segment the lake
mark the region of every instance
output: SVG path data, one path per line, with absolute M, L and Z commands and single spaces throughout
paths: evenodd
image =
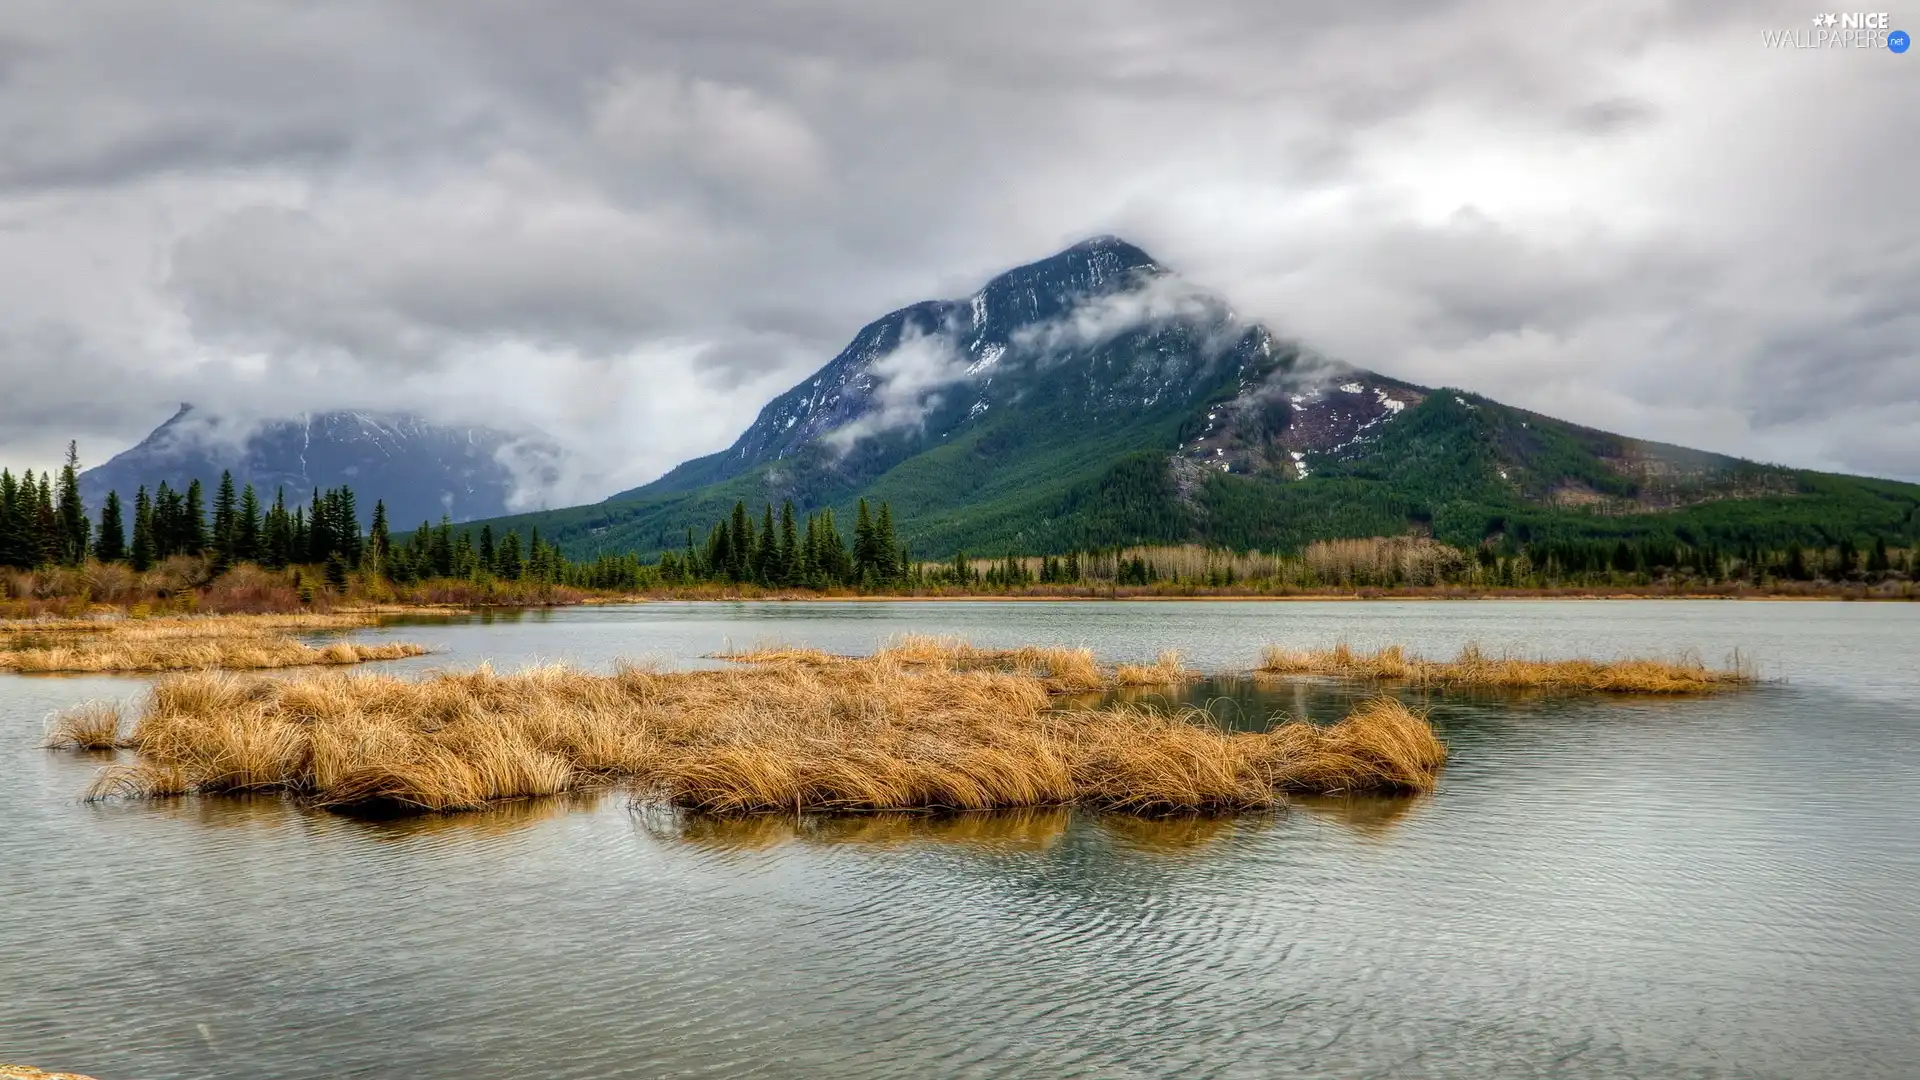
M 962 634 L 981 644 L 1087 644 L 1109 663 L 1180 648 L 1190 665 L 1226 676 L 1254 665 L 1261 645 L 1396 644 L 1447 657 L 1468 641 L 1530 655 L 1743 654 L 1773 682 L 1705 700 L 1465 695 L 1424 698 L 1452 751 L 1437 793 L 1416 798 L 1312 799 L 1271 814 L 1152 821 L 1087 813 L 712 819 L 631 805 L 619 794 L 377 824 L 305 810 L 267 796 L 85 805 L 77 798 L 105 757 L 38 750 L 49 714 L 88 698 L 139 696 L 145 679 L 0 676 L 0 1058 L 120 1080 L 361 1077 L 1449 1077 L 1874 1078 L 1920 1074 L 1920 606 L 1825 603 L 1483 602 L 1035 602 L 646 604 L 421 621 L 362 633 L 425 642 L 435 655 L 363 669 L 392 672 L 563 661 L 603 668 L 624 657 L 695 666 L 719 648 L 777 641 L 862 653 L 903 632 Z M 1277 686 L 1224 677 L 1182 692 L 1237 725 L 1279 714 L 1332 719 L 1366 689 L 1319 680 Z

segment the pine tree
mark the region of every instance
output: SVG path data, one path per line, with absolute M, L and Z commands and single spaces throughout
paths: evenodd
M 432 569 L 435 576 L 442 577 L 452 577 L 454 570 L 453 531 L 450 518 L 444 513 L 439 525 L 433 531 L 429 550 Z
M 130 564 L 135 571 L 144 572 L 152 566 L 156 557 L 156 549 L 152 517 L 152 503 L 145 486 L 141 485 L 136 493 L 134 520 L 129 556 Z
M 383 500 L 377 499 L 368 533 L 366 554 L 372 561 L 376 569 L 385 565 L 391 546 L 391 540 L 387 518 Z
M 290 562 L 307 562 L 311 546 L 312 531 L 304 509 L 296 507 L 292 514 L 289 525 L 289 544 Z
M 38 485 L 34 513 L 34 565 L 46 565 L 58 562 L 61 557 L 66 536 L 61 526 L 51 486 L 51 473 L 42 475 Z
M 312 492 L 307 519 L 307 541 L 302 561 L 313 563 L 322 562 L 337 549 L 327 502 L 318 488 Z
M 764 504 L 763 519 L 752 560 L 751 575 L 754 580 L 764 585 L 774 584 L 773 578 L 777 575 L 778 534 L 776 530 L 771 505 Z
M 528 571 L 537 581 L 552 581 L 557 576 L 551 546 L 542 543 L 537 527 L 530 530 L 530 538 L 528 548 Z
M 878 549 L 875 528 L 866 498 L 861 498 L 858 502 L 853 551 L 853 575 L 856 580 L 864 582 L 878 576 Z
M 498 575 L 507 580 L 517 580 L 522 577 L 525 568 L 522 554 L 521 541 L 517 531 L 509 530 L 501 542 L 496 552 L 496 563 Z
M 490 524 L 483 525 L 480 535 L 478 553 L 478 558 L 482 567 L 491 573 L 499 573 L 498 554 Z
M 263 556 L 261 512 L 260 500 L 253 486 L 250 482 L 243 488 L 237 511 L 234 548 L 236 561 L 260 562 Z
M 876 575 L 882 582 L 892 582 L 902 575 L 905 564 L 898 556 L 899 543 L 895 535 L 895 530 L 889 503 L 882 502 L 873 529 L 873 556 Z
M 100 516 L 99 534 L 95 548 L 96 557 L 105 562 L 117 562 L 126 558 L 126 538 L 122 514 L 122 506 L 117 491 L 110 490 L 105 497 Z
M 20 506 L 20 486 L 9 470 L 0 469 L 0 565 L 24 568 L 26 543 L 25 518 Z
M 343 485 L 332 492 L 332 524 L 336 549 L 340 551 L 350 568 L 358 568 L 364 553 L 364 547 L 358 520 L 355 495 L 350 487 Z
M 180 535 L 182 552 L 192 555 L 202 555 L 210 546 L 204 510 L 204 497 L 203 488 L 199 480 L 190 481 L 185 497 L 184 514 Z
M 238 532 L 237 523 L 237 493 L 230 471 L 224 470 L 215 496 L 211 539 L 216 573 L 223 571 L 232 565 L 237 559 Z
M 336 551 L 329 555 L 325 562 L 323 572 L 328 586 L 335 594 L 345 594 L 348 582 L 348 567 L 340 553 Z
M 750 576 L 749 567 L 754 541 L 751 524 L 743 501 L 736 501 L 731 518 L 731 544 L 729 554 L 728 571 L 731 578 L 734 582 L 744 581 Z
M 65 462 L 60 474 L 57 512 L 59 537 L 57 559 L 65 565 L 77 566 L 84 562 L 88 553 L 91 525 L 81 499 L 78 480 L 79 467 L 76 441 L 70 441 Z
M 462 529 L 456 534 L 452 548 L 451 564 L 452 576 L 469 579 L 475 577 L 479 569 L 477 556 L 473 546 L 470 533 Z
M 852 569 L 851 560 L 842 537 L 838 532 L 832 509 L 823 509 L 820 516 L 820 548 L 819 555 L 822 577 L 830 584 L 852 584 Z
M 284 486 L 277 489 L 275 504 L 267 513 L 263 531 L 262 550 L 263 560 L 267 566 L 277 569 L 283 569 L 291 563 L 294 557 L 295 546 L 291 519 L 286 508 Z
M 796 565 L 799 552 L 799 542 L 791 500 L 783 501 L 781 513 L 779 546 L 777 558 L 779 579 L 775 584 L 785 586 L 798 584 L 801 576 Z

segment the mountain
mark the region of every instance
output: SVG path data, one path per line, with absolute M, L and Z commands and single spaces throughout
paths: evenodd
M 572 554 L 677 548 L 740 501 L 847 509 L 861 496 L 890 502 L 916 554 L 1043 552 L 1144 542 L 1202 542 L 1242 548 L 1291 548 L 1321 538 L 1422 533 L 1465 547 L 1508 539 L 1667 539 L 1728 544 L 1822 543 L 1875 536 L 1910 542 L 1920 533 L 1920 486 L 1818 474 L 1601 432 L 1512 407 L 1467 391 L 1427 388 L 1328 359 L 1237 316 L 1224 300 L 1192 285 L 1125 240 L 1102 236 L 997 276 L 968 298 L 919 302 L 866 325 L 826 366 L 768 404 L 733 445 L 596 505 L 505 519 L 496 528 L 538 528 Z
M 138 444 L 80 475 L 82 494 L 89 506 L 98 506 L 108 490 L 118 490 L 125 501 L 143 484 L 151 491 L 163 481 L 180 490 L 196 478 L 206 487 L 209 506 L 223 469 L 232 471 L 237 486 L 252 483 L 266 503 L 283 487 L 290 503 L 306 501 L 314 489 L 348 485 L 360 496 L 362 513 L 370 513 L 374 499 L 385 501 L 390 521 L 399 528 L 449 514 L 456 522 L 508 513 L 510 499 L 523 484 L 552 484 L 556 452 L 539 435 L 510 433 L 483 427 L 442 427 L 410 414 L 335 411 L 243 424 L 184 405 Z

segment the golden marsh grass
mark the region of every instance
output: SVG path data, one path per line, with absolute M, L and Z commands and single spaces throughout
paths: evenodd
M 203 669 L 264 669 L 316 665 L 341 665 L 422 655 L 427 649 L 413 643 L 395 642 L 368 645 L 342 641 L 313 646 L 294 639 L 286 631 L 348 628 L 365 625 L 372 620 L 362 615 L 297 615 L 188 617 L 145 619 L 55 620 L 0 624 L 0 670 L 25 673 L 146 672 Z
M 97 797 L 281 790 L 319 806 L 444 811 L 478 809 L 494 802 L 623 784 L 643 800 L 710 812 L 947 810 L 1080 805 L 1141 814 L 1276 806 L 1287 792 L 1430 791 L 1446 752 L 1425 718 L 1392 699 L 1373 700 L 1332 726 L 1287 723 L 1262 732 L 1225 732 L 1196 710 L 1174 713 L 1136 707 L 1056 709 L 1050 691 L 1099 673 L 1083 650 L 967 651 L 913 640 L 869 658 L 758 663 L 726 670 L 670 672 L 627 666 L 608 676 L 552 666 L 503 676 L 487 668 L 411 681 L 365 674 L 315 673 L 285 679 L 203 672 L 168 677 L 155 685 L 125 744 L 138 751 L 138 763 L 104 770 L 89 794 Z M 103 720 L 74 724 L 97 732 Z
M 1199 680 L 1202 676 L 1199 672 L 1185 667 L 1180 653 L 1176 650 L 1166 650 L 1160 653 L 1155 663 L 1145 665 L 1125 664 L 1117 665 L 1114 682 L 1119 686 L 1157 686 L 1172 685 Z
M 1738 657 L 1726 668 L 1708 668 L 1697 656 L 1670 660 L 1635 658 L 1606 661 L 1586 659 L 1554 660 L 1485 655 L 1476 645 L 1468 644 L 1454 661 L 1435 661 L 1411 655 L 1397 645 L 1370 653 L 1359 653 L 1343 643 L 1327 650 L 1291 650 L 1268 645 L 1257 672 L 1270 675 L 1324 675 L 1401 682 L 1420 687 L 1440 689 L 1484 688 L 1558 690 L 1658 694 L 1697 694 L 1754 684 L 1758 675 Z

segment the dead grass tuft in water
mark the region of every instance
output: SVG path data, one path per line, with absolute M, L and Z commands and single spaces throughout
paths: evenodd
M 264 669 L 316 665 L 341 665 L 422 655 L 427 649 L 414 643 L 394 642 L 369 645 L 341 641 L 313 647 L 288 636 L 285 630 L 343 628 L 367 624 L 366 617 L 304 614 L 295 616 L 232 616 L 18 622 L 0 625 L 0 669 L 24 673 L 131 672 L 207 669 Z
M 823 664 L 788 661 L 727 670 L 671 672 L 626 667 L 607 677 L 558 666 L 501 676 L 487 667 L 410 682 L 390 677 L 320 673 L 279 679 L 206 672 L 170 677 L 155 685 L 127 743 L 139 752 L 141 764 L 105 773 L 90 794 L 100 797 L 279 789 L 321 806 L 448 811 L 617 783 L 632 785 L 643 799 L 709 812 L 959 810 L 1078 804 L 1136 813 L 1245 809 L 1275 805 L 1286 791 L 1429 790 L 1446 751 L 1424 718 L 1385 698 L 1326 728 L 1296 722 L 1258 733 L 1225 732 L 1196 713 L 1121 707 L 1095 711 L 1054 708 L 1050 687 L 1078 683 L 1092 663 L 1079 649 L 960 654 L 909 643 L 908 660 L 888 649 L 871 658 Z
M 1292 650 L 1270 645 L 1264 651 L 1258 672 L 1271 675 L 1324 675 L 1385 680 L 1438 689 L 1480 688 L 1560 690 L 1662 694 L 1707 693 L 1757 682 L 1757 673 L 1738 656 L 1728 668 L 1710 669 L 1695 655 L 1669 661 L 1646 658 L 1601 661 L 1588 659 L 1554 660 L 1487 656 L 1471 643 L 1451 662 L 1422 659 L 1394 646 L 1371 653 L 1357 653 L 1343 643 L 1328 650 Z
M 101 751 L 113 749 L 119 745 L 119 733 L 121 719 L 117 705 L 110 702 L 87 702 L 58 716 L 42 745 L 49 749 L 66 749 L 86 751 Z
M 1121 664 L 1116 668 L 1115 683 L 1119 686 L 1164 686 L 1196 681 L 1203 677 L 1200 673 L 1183 665 L 1181 654 L 1176 650 L 1164 650 L 1158 657 L 1155 663 L 1148 665 Z

